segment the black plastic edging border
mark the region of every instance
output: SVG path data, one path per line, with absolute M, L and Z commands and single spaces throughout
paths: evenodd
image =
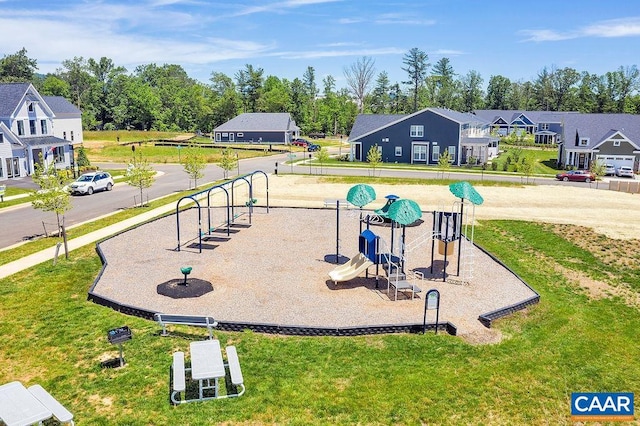
M 497 263 L 508 271 L 533 292 L 535 296 L 505 307 L 479 315 L 478 319 L 485 327 L 490 328 L 494 320 L 498 319 L 524 309 L 533 304 L 539 303 L 540 299 L 540 294 L 510 268 L 492 254 L 479 245 L 474 242 L 471 243 Z

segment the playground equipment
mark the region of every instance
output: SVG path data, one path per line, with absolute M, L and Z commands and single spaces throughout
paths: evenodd
M 238 212 L 239 205 L 236 202 L 236 182 L 245 182 L 248 186 L 248 201 L 243 205 L 248 208 L 249 224 L 251 224 L 254 204 L 258 201 L 253 197 L 253 179 L 256 174 L 262 174 L 266 179 L 266 211 L 269 212 L 269 194 L 268 175 L 264 172 L 259 170 L 232 179 L 221 184 L 215 185 L 207 189 L 180 198 L 176 204 L 176 222 L 177 242 L 176 251 L 180 251 L 181 246 L 180 233 L 180 207 L 184 200 L 189 200 L 197 205 L 198 217 L 198 233 L 196 237 L 187 241 L 187 243 L 197 238 L 198 242 L 199 253 L 202 253 L 202 237 L 210 234 L 219 228 L 226 228 L 226 235 L 230 236 L 230 228 L 236 219 L 241 216 Z M 226 200 L 225 211 L 226 215 L 222 224 L 216 227 L 212 226 L 211 213 L 213 207 L 211 204 L 211 195 L 216 191 L 220 191 L 224 192 Z M 202 209 L 206 209 L 207 213 L 207 232 L 202 231 Z M 200 201 L 206 198 L 206 206 L 201 206 Z
M 391 221 L 391 217 L 390 219 L 388 212 L 392 204 L 400 198 L 399 196 L 392 194 L 390 194 L 385 196 L 387 200 L 386 204 L 381 208 L 373 211 L 375 214 L 383 218 L 383 220 L 387 222 Z
M 444 256 L 443 281 L 447 280 L 446 270 L 447 264 L 447 257 L 452 255 L 454 244 L 457 244 L 457 271 L 458 281 L 466 284 L 473 276 L 473 253 L 475 206 L 483 203 L 483 199 L 470 183 L 463 181 L 450 184 L 449 188 L 451 193 L 461 199 L 454 203 L 451 212 L 433 211 L 434 219 L 431 262 L 431 272 L 433 272 L 435 242 L 437 238 L 439 247 L 439 254 Z M 472 211 L 471 218 L 464 212 L 465 200 L 472 202 Z
M 340 210 L 342 208 L 349 208 L 349 203 L 347 200 L 333 199 L 329 199 L 324 201 L 324 206 L 326 207 L 335 205 L 336 211 L 336 248 L 335 255 L 325 255 L 324 260 L 329 263 L 339 264 L 343 264 L 349 260 L 348 258 L 339 254 L 339 248 L 340 240 L 339 236 Z
M 368 269 L 369 267 L 375 264 L 362 253 L 359 253 L 350 260 L 350 261 L 337 267 L 328 273 L 335 286 L 339 282 L 349 281 Z
M 380 242 L 380 238 L 371 231 L 367 229 L 360 234 L 359 239 L 359 253 L 351 259 L 348 263 L 339 266 L 329 272 L 329 276 L 334 283 L 348 281 L 356 277 L 362 272 L 368 272 L 370 266 L 376 265 L 376 284 L 378 275 L 378 266 L 382 257 L 379 252 Z

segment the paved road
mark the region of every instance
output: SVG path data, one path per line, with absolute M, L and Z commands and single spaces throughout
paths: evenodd
M 72 196 L 73 208 L 65 214 L 65 224 L 69 227 L 106 214 L 113 213 L 128 208 L 139 202 L 139 190 L 120 181 L 111 192 L 96 193 L 90 196 Z M 0 249 L 44 235 L 44 226 L 50 232 L 55 229 L 55 214 L 34 209 L 27 203 L 22 205 L 0 210 L 1 225 L 0 240 Z M 150 200 L 189 188 L 190 182 L 181 165 L 169 164 L 153 165 L 160 173 L 152 187 L 144 191 L 145 197 Z M 231 171 L 232 175 L 246 173 L 257 170 L 272 174 L 276 169 L 276 162 L 280 173 L 320 174 L 320 167 L 304 165 L 292 166 L 283 164 L 287 159 L 287 153 L 278 155 L 241 160 L 237 170 Z M 384 177 L 431 178 L 438 178 L 438 172 L 427 170 L 422 171 L 406 170 L 378 170 L 375 175 Z M 321 174 L 369 175 L 370 169 L 354 168 L 332 168 L 324 167 Z M 199 183 L 212 182 L 222 178 L 224 173 L 218 166 L 211 164 L 205 168 L 205 177 Z M 473 181 L 488 178 L 479 174 L 453 171 L 447 174 L 452 178 Z M 584 186 L 584 183 L 559 182 L 549 178 L 535 178 L 535 183 L 549 185 L 568 185 Z M 29 177 L 17 180 L 7 181 L 7 184 L 28 188 L 34 186 Z M 521 178 L 507 175 L 491 175 L 490 180 L 516 181 L 521 183 Z M 103 169 L 111 169 L 125 166 L 105 163 L 96 165 Z M 298 158 L 303 154 L 297 152 Z M 607 186 L 601 184 L 602 189 Z

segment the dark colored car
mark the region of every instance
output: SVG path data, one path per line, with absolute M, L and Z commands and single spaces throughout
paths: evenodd
M 312 143 L 307 146 L 307 151 L 311 152 L 318 151 L 321 149 L 320 145 L 314 144 Z
M 556 175 L 556 179 L 564 181 L 571 181 L 586 182 L 588 183 L 595 180 L 595 175 L 587 170 L 572 170 L 566 172 L 560 173 Z
M 311 143 L 305 139 L 301 138 L 296 138 L 298 139 L 294 139 L 291 144 L 294 146 L 297 146 L 306 147 Z

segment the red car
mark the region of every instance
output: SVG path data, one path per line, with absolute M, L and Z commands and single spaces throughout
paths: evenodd
M 572 171 L 563 172 L 556 175 L 556 179 L 564 181 L 573 181 L 584 182 L 588 183 L 595 180 L 596 178 L 594 174 L 587 170 L 570 170 Z
M 308 140 L 301 138 L 297 138 L 299 139 L 294 139 L 291 144 L 294 146 L 306 147 L 309 145 L 309 141 L 306 141 Z

